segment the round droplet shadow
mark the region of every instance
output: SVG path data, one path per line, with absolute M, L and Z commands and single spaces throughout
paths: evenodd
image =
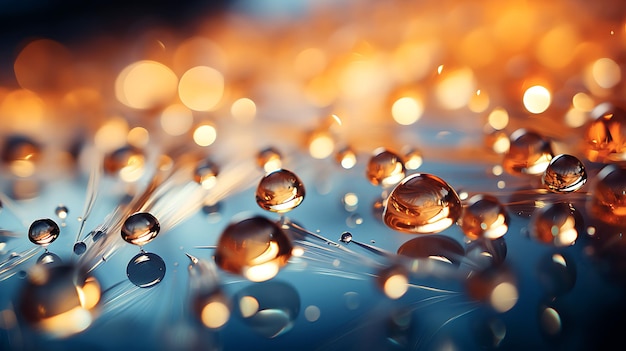
M 166 267 L 165 263 L 161 257 L 153 253 L 141 252 L 133 257 L 128 264 L 127 269 L 127 277 L 133 284 L 141 288 L 149 288 L 154 286 L 161 282 L 165 275 L 166 271 Z

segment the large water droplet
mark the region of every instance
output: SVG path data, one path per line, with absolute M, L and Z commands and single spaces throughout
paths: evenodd
M 467 206 L 463 207 L 463 214 L 459 220 L 459 223 L 463 231 L 468 238 L 474 240 L 479 238 L 496 239 L 503 236 L 508 230 L 509 217 L 504 208 L 495 197 L 490 195 L 478 194 L 469 199 Z
M 352 240 L 353 235 L 349 232 L 343 232 L 340 237 L 340 241 L 344 243 L 350 243 Z
M 591 113 L 592 122 L 587 126 L 586 135 L 586 155 L 589 160 L 593 162 L 603 162 L 620 161 L 626 159 L 626 111 L 609 103 L 604 103 L 597 106 Z
M 47 246 L 58 238 L 60 231 L 59 226 L 52 220 L 47 218 L 43 219 L 35 220 L 30 226 L 28 232 L 28 236 L 30 241 L 35 244 L 42 246 Z
M 51 252 L 46 252 L 40 256 L 37 260 L 37 264 L 52 265 L 58 265 L 62 264 L 62 259 L 57 255 Z
M 512 174 L 528 174 L 533 175 L 540 174 L 544 172 L 553 156 L 551 145 L 549 140 L 538 134 L 524 129 L 518 129 L 510 135 L 510 145 L 509 149 L 505 154 L 503 162 L 503 166 L 506 171 Z
M 443 236 L 425 236 L 411 239 L 400 246 L 397 252 L 400 255 L 416 259 L 427 259 L 435 262 L 439 262 L 457 267 L 458 267 L 465 254 L 464 248 L 455 240 L 449 237 Z
M 264 176 L 258 185 L 256 192 L 256 202 L 263 209 L 268 211 L 281 213 L 290 211 L 302 203 L 305 196 L 305 189 L 303 183 L 293 172 L 283 169 L 279 169 Z
M 231 273 L 241 275 L 252 281 L 263 281 L 273 278 L 287 262 L 291 255 L 292 249 L 291 241 L 284 231 L 275 223 L 266 218 L 257 216 L 231 224 L 225 228 L 220 237 L 215 254 L 215 261 L 220 268 Z
M 386 225 L 393 229 L 408 233 L 419 234 L 438 233 L 449 227 L 458 220 L 462 210 L 460 199 L 454 190 L 442 179 L 431 174 L 417 173 L 407 177 L 393 189 L 387 200 L 383 214 L 383 218 Z
M 157 219 L 152 214 L 145 212 L 138 212 L 128 217 L 125 221 L 121 229 L 121 237 L 127 242 L 135 245 L 142 246 L 153 240 L 159 233 L 160 229 L 160 225 Z
M 217 165 L 209 159 L 204 159 L 199 162 L 194 170 L 194 181 L 200 185 L 205 189 L 211 189 L 216 184 L 217 180 L 217 176 L 219 172 L 219 169 Z
M 370 183 L 376 186 L 380 185 L 384 187 L 392 186 L 396 184 L 405 177 L 405 167 L 402 158 L 394 152 L 381 148 L 380 148 L 375 150 L 367 165 L 366 172 L 366 176 Z
M 574 156 L 565 154 L 561 154 L 556 156 L 551 160 L 542 177 L 542 184 L 549 190 L 556 193 L 565 193 L 577 191 L 579 189 L 587 182 L 587 176 L 585 168 L 582 162 Z
M 153 253 L 141 252 L 130 260 L 127 266 L 127 277 L 133 284 L 141 288 L 150 288 L 161 282 L 165 275 L 166 271 L 166 267 L 165 263 L 161 257 Z
M 560 203 L 549 204 L 537 209 L 533 214 L 528 228 L 532 237 L 541 242 L 554 245 L 560 247 L 573 245 L 577 239 L 580 233 L 584 232 L 583 225 L 583 220 L 581 215 L 570 203 L 558 202 Z
M 598 174 L 593 185 L 591 192 L 591 196 L 588 200 L 587 205 L 587 209 L 592 216 L 606 223 L 621 226 L 626 226 L 626 167 L 613 164 L 604 167 Z

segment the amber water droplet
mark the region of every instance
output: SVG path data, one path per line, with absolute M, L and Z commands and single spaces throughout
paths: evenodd
M 145 157 L 142 150 L 133 146 L 127 145 L 105 155 L 104 159 L 103 168 L 106 173 L 110 175 L 118 175 L 123 180 L 129 182 L 135 181 L 143 175 L 145 163 Z
M 127 266 L 127 277 L 133 284 L 141 288 L 149 288 L 155 286 L 163 280 L 166 272 L 166 267 L 165 263 L 161 257 L 153 253 L 145 252 L 141 252 L 130 260 Z
M 345 232 L 341 234 L 340 241 L 344 243 L 350 243 L 352 240 L 352 234 L 349 232 Z
M 63 205 L 60 205 L 56 207 L 55 212 L 56 216 L 63 220 L 67 218 L 69 211 L 67 207 Z
M 366 172 L 366 176 L 370 183 L 376 186 L 380 185 L 384 187 L 392 186 L 396 184 L 405 177 L 405 167 L 402 158 L 392 151 L 381 148 L 375 150 L 367 165 Z
M 41 146 L 26 136 L 18 135 L 12 135 L 7 138 L 4 144 L 2 154 L 2 162 L 7 165 L 13 174 L 19 177 L 28 177 L 35 173 L 35 167 L 37 162 L 41 157 Z
M 147 212 L 138 212 L 128 217 L 123 224 L 121 231 L 122 238 L 127 242 L 135 245 L 142 246 L 150 242 L 159 234 L 160 228 L 160 224 L 156 218 L 151 214 Z
M 29 228 L 28 233 L 29 240 L 33 243 L 44 247 L 48 245 L 57 239 L 60 233 L 59 226 L 52 220 L 47 218 L 37 220 L 32 223 Z
M 199 162 L 194 170 L 194 181 L 200 185 L 205 189 L 211 189 L 216 183 L 219 170 L 218 166 L 215 163 L 208 159 L 204 159 Z
M 280 213 L 288 212 L 301 204 L 305 196 L 305 189 L 301 180 L 291 171 L 283 169 L 279 169 L 265 175 L 259 183 L 256 192 L 256 201 L 259 206 L 265 210 Z
M 549 140 L 537 133 L 523 129 L 518 129 L 510 135 L 510 145 L 509 149 L 505 154 L 503 162 L 503 166 L 506 171 L 511 174 L 525 174 L 536 175 L 544 172 L 553 156 L 551 144 Z
M 546 206 L 539 208 L 532 214 L 530 222 L 528 226 L 531 236 L 541 242 L 548 244 L 552 244 L 558 247 L 569 246 L 574 244 L 579 236 L 584 230 L 582 215 L 571 204 L 563 202 L 544 205 Z
M 606 223 L 626 227 L 626 167 L 622 165 L 611 164 L 604 167 L 598 174 L 596 178 L 591 191 L 591 195 L 587 202 L 587 208 L 589 213 L 594 217 Z
M 574 156 L 566 154 L 561 154 L 556 156 L 551 160 L 542 177 L 542 184 L 549 190 L 556 193 L 565 193 L 577 191 L 579 189 L 587 182 L 587 176 L 585 168 L 582 162 Z
M 282 168 L 282 155 L 276 148 L 272 147 L 268 147 L 259 151 L 256 156 L 256 161 L 257 165 L 267 173 L 275 171 Z
M 608 103 L 603 103 L 594 108 L 589 116 L 594 120 L 588 124 L 586 132 L 585 145 L 587 158 L 593 162 L 603 162 L 620 161 L 626 159 L 626 111 L 621 108 Z
M 495 197 L 490 195 L 478 194 L 469 199 L 468 204 L 463 209 L 463 213 L 459 221 L 462 230 L 469 239 L 474 240 L 479 238 L 496 239 L 505 235 L 508 230 L 509 218 L 505 209 Z
M 415 173 L 402 180 L 392 191 L 387 200 L 383 214 L 384 223 L 390 228 L 403 232 L 417 234 L 424 234 L 441 232 L 457 221 L 461 214 L 462 210 L 460 199 L 452 187 L 439 177 L 424 173 Z
M 402 244 L 396 252 L 400 255 L 416 259 L 427 259 L 458 267 L 465 254 L 464 248 L 455 240 L 449 237 L 443 236 L 426 236 L 414 238 Z
M 351 147 L 347 146 L 340 149 L 335 156 L 335 160 L 342 168 L 347 169 L 351 169 L 356 165 L 357 161 L 357 156 L 355 151 Z
M 264 217 L 256 216 L 236 223 L 232 223 L 226 227 L 220 236 L 215 254 L 215 260 L 219 268 L 231 273 L 243 276 L 252 281 L 265 281 L 275 276 L 291 257 L 292 245 L 288 236 L 277 224 Z

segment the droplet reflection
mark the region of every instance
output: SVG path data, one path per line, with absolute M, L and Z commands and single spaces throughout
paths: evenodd
M 560 247 L 573 245 L 576 241 L 580 233 L 583 233 L 583 220 L 581 214 L 569 203 L 559 202 L 561 203 L 548 204 L 543 207 L 536 209 L 531 218 L 529 225 L 529 230 L 532 237 L 541 242 L 554 245 Z
M 549 164 L 542 176 L 542 184 L 549 190 L 556 193 L 565 193 L 577 191 L 579 189 L 587 182 L 587 176 L 585 168 L 581 161 L 573 156 L 565 154 L 561 154 L 554 157 Z

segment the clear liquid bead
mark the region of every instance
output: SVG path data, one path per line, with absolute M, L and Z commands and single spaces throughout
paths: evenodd
M 290 211 L 301 204 L 305 196 L 305 189 L 303 183 L 293 172 L 283 169 L 279 169 L 264 176 L 258 185 L 256 192 L 256 202 L 262 209 L 273 212 L 282 213 Z
M 349 232 L 343 232 L 340 237 L 340 241 L 344 243 L 349 243 L 352 241 L 353 235 Z
M 291 257 L 292 245 L 288 236 L 277 224 L 264 217 L 256 216 L 236 223 L 232 223 L 226 227 L 220 236 L 215 254 L 215 260 L 218 266 L 225 271 L 243 276 L 252 281 L 263 281 L 273 278 Z
M 55 214 L 56 214 L 58 218 L 63 220 L 66 219 L 69 213 L 69 211 L 67 207 L 63 205 L 58 205 L 55 210 Z
M 549 164 L 542 176 L 542 184 L 549 190 L 556 193 L 565 193 L 577 191 L 587 182 L 587 174 L 584 165 L 579 159 L 574 156 L 565 154 L 561 154 L 554 157 Z
M 424 173 L 416 173 L 407 177 L 394 188 L 388 198 L 384 209 L 383 216 L 384 223 L 390 228 L 403 232 L 415 234 L 425 234 L 441 232 L 457 221 L 461 214 L 462 210 L 460 199 L 452 187 L 439 177 Z
M 128 217 L 123 224 L 121 231 L 122 238 L 127 242 L 135 245 L 142 246 L 150 242 L 159 234 L 160 228 L 160 223 L 153 215 L 147 212 L 138 212 Z
M 496 239 L 502 237 L 508 231 L 509 219 L 508 215 L 505 209 L 495 196 L 479 194 L 472 197 L 463 209 L 463 213 L 459 221 L 459 225 L 467 237 L 473 241 L 479 238 Z
M 574 244 L 582 230 L 583 220 L 581 215 L 571 204 L 563 202 L 548 204 L 544 207 L 536 209 L 531 218 L 529 225 L 529 230 L 532 237 L 541 242 L 559 247 L 570 246 Z
M 215 163 L 208 159 L 204 159 L 199 162 L 194 170 L 194 181 L 200 185 L 205 189 L 210 189 L 214 187 L 217 181 L 217 177 L 219 172 L 219 168 Z
M 586 130 L 585 141 L 586 157 L 593 162 L 603 162 L 620 161 L 626 159 L 626 112 L 621 108 L 608 103 L 604 103 L 596 106 L 589 116 L 594 120 L 589 123 Z
M 28 237 L 31 242 L 37 245 L 43 246 L 45 247 L 57 239 L 60 233 L 59 226 L 52 220 L 47 218 L 43 219 L 35 220 L 30 226 L 28 232 Z
M 544 172 L 553 156 L 553 153 L 550 141 L 537 133 L 523 129 L 518 129 L 510 135 L 510 145 L 508 150 L 505 154 L 503 161 L 503 166 L 506 171 L 511 174 L 525 174 L 536 175 Z
M 591 195 L 587 202 L 587 208 L 589 213 L 594 217 L 606 223 L 626 227 L 626 166 L 622 165 L 611 164 L 604 167 L 598 174 L 596 178 L 591 191 Z
M 280 152 L 276 148 L 272 147 L 268 147 L 259 151 L 256 156 L 256 161 L 257 165 L 267 173 L 275 171 L 282 168 L 282 156 Z
M 366 176 L 370 183 L 376 186 L 380 185 L 384 187 L 392 186 L 396 184 L 405 177 L 405 167 L 402 158 L 394 152 L 381 148 L 374 150 L 374 153 L 369 160 L 366 170 Z
M 162 281 L 166 273 L 166 266 L 164 260 L 159 256 L 153 253 L 145 252 L 141 252 L 130 260 L 127 266 L 127 277 L 133 284 L 141 288 L 149 288 L 154 286 Z

